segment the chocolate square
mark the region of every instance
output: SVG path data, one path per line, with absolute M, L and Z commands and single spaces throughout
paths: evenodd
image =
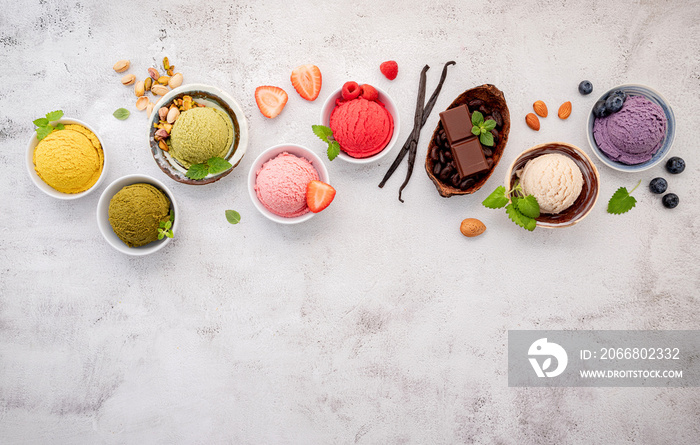
M 450 109 L 440 113 L 440 118 L 447 137 L 451 145 L 474 135 L 471 132 L 472 127 L 470 115 L 466 105 L 462 105 L 457 107 Z
M 479 139 L 475 136 L 472 137 L 456 144 L 451 145 L 452 154 L 460 176 L 462 178 L 484 171 L 488 170 L 489 168 L 480 144 Z

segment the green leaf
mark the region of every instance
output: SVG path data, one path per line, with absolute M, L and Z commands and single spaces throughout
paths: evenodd
M 518 199 L 516 205 L 519 211 L 524 215 L 530 218 L 538 218 L 540 215 L 540 208 L 538 203 L 536 199 L 533 195 L 529 195 L 525 197 Z
M 126 120 L 130 115 L 130 111 L 124 108 L 118 108 L 113 114 L 114 117 L 120 120 Z
M 241 218 L 240 214 L 237 211 L 233 210 L 226 210 L 225 213 L 227 221 L 231 224 L 236 224 L 240 222 Z
M 507 205 L 509 200 L 506 195 L 506 191 L 504 186 L 498 186 L 482 203 L 482 205 L 488 208 L 495 209 L 501 208 Z
M 331 161 L 335 159 L 340 153 L 340 146 L 338 142 L 334 141 L 332 141 L 329 145 L 327 152 L 328 159 Z
M 482 145 L 488 146 L 490 147 L 494 145 L 494 141 L 493 136 L 491 132 L 485 132 L 480 135 L 480 141 Z
M 485 121 L 482 126 L 486 131 L 490 131 L 496 128 L 496 124 L 495 120 L 491 119 L 490 119 L 486 121 Z
M 172 222 L 170 220 L 166 220 L 164 224 L 164 227 L 167 231 L 167 229 L 171 229 L 172 225 Z
M 226 160 L 220 157 L 212 157 L 207 161 L 208 167 L 209 165 L 209 170 L 208 170 L 210 174 L 216 174 L 224 172 L 231 168 L 232 168 L 232 164 Z
M 613 195 L 610 199 L 608 205 L 607 212 L 611 214 L 621 214 L 625 213 L 635 207 L 636 203 L 636 199 L 632 196 L 631 197 L 629 193 L 625 187 L 620 187 Z
M 472 114 L 472 124 L 476 126 L 479 126 L 484 120 L 482 113 L 478 111 L 474 111 Z
M 44 127 L 40 127 L 36 129 L 37 135 L 37 139 L 40 141 L 50 134 L 55 129 L 51 126 L 49 125 Z
M 203 179 L 208 175 L 209 171 L 209 167 L 206 163 L 204 164 L 195 164 L 190 167 L 186 173 L 186 177 L 194 180 L 198 180 Z
M 159 229 L 158 236 L 158 240 L 162 240 L 164 238 L 165 234 L 165 232 L 161 229 Z
M 333 134 L 332 130 L 328 127 L 321 125 L 312 125 L 312 129 L 315 135 L 321 139 L 323 141 L 329 143 L 329 139 Z
M 46 119 L 51 122 L 59 120 L 64 114 L 62 110 L 56 110 L 58 111 L 53 111 L 46 114 Z
M 169 215 L 169 220 L 174 223 L 174 214 L 172 209 L 171 208 Z
M 57 123 L 56 125 L 55 123 L 55 129 L 58 130 L 63 130 L 65 129 L 65 125 L 61 123 Z
M 510 219 L 516 224 L 521 227 L 525 228 L 526 230 L 533 231 L 536 226 L 536 221 L 532 218 L 528 217 L 524 215 L 517 209 L 515 204 L 511 203 L 506 206 L 506 211 Z
M 472 127 L 471 131 L 473 135 L 478 136 L 481 134 L 481 129 L 480 127 L 475 125 L 475 126 Z
M 45 118 L 40 118 L 33 121 L 33 124 L 38 127 L 43 127 L 48 125 L 49 124 L 49 120 Z
M 172 239 L 174 235 L 172 230 L 168 230 L 165 232 L 165 236 L 167 236 L 167 237 Z

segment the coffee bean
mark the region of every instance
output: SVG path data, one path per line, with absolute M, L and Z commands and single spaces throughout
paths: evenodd
M 493 119 L 492 115 L 488 115 L 484 117 L 484 120 L 486 121 L 490 120 L 494 120 Z
M 449 161 L 450 160 L 452 159 L 452 155 L 451 150 L 446 150 L 444 153 L 444 158 Z
M 440 163 L 445 164 L 446 164 L 445 155 L 443 154 L 447 152 L 445 151 L 440 151 L 439 153 L 439 157 Z
M 493 159 L 489 157 L 489 158 L 486 159 L 486 161 L 488 165 L 489 168 L 492 168 L 493 166 Z
M 436 145 L 435 145 L 431 148 L 430 155 L 430 159 L 434 160 L 433 161 L 437 160 L 439 156 L 438 157 L 439 147 Z
M 482 146 L 482 150 L 484 154 L 485 157 L 492 157 L 493 153 L 492 149 L 491 148 L 486 146 Z
M 439 174 L 442 169 L 443 168 L 441 164 L 436 162 L 434 165 L 433 169 L 433 173 L 435 176 L 439 175 Z
M 497 110 L 493 110 L 492 114 L 493 118 L 496 122 L 498 128 L 502 127 L 503 123 L 502 117 L 500 112 Z
M 445 180 L 447 180 L 453 172 L 453 168 L 452 167 L 448 165 L 440 172 L 439 178 L 444 181 Z
M 468 105 L 470 110 L 474 110 L 481 106 L 484 102 L 483 101 L 478 99 L 473 99 L 475 100 L 470 101 Z
M 460 183 L 460 177 L 458 173 L 456 173 L 452 175 L 450 179 L 450 183 L 455 187 L 458 187 Z
M 479 108 L 479 111 L 484 115 L 486 115 L 490 113 L 490 110 L 483 105 L 482 104 Z
M 472 186 L 475 182 L 474 178 L 468 177 L 463 179 L 462 179 L 460 183 L 459 182 L 459 187 L 462 191 Z

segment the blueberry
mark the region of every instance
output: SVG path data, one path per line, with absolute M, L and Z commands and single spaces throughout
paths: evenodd
M 610 114 L 606 107 L 606 104 L 604 100 L 599 100 L 594 104 L 593 109 L 593 114 L 598 118 L 602 118 L 607 116 Z
M 666 180 L 664 178 L 658 177 L 653 179 L 652 179 L 649 185 L 650 191 L 655 194 L 659 194 L 664 193 L 667 189 L 668 185 Z
M 591 82 L 587 80 L 584 80 L 579 84 L 578 89 L 581 95 L 587 95 L 591 93 L 593 89 L 593 86 Z
M 679 198 L 676 194 L 672 193 L 667 193 L 669 194 L 664 195 L 662 199 L 662 202 L 665 207 L 671 209 L 676 207 L 679 203 Z
M 624 104 L 624 99 L 621 95 L 613 94 L 606 99 L 605 104 L 606 109 L 610 113 L 615 113 L 621 110 Z
M 666 167 L 667 171 L 673 174 L 678 174 L 684 171 L 685 167 L 685 163 L 683 159 L 679 157 L 672 157 L 666 162 Z
M 622 98 L 623 102 L 627 99 L 627 94 L 622 90 L 615 90 L 614 92 L 609 95 L 612 96 L 618 96 Z

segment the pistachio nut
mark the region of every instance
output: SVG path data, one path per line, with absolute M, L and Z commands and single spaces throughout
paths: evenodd
M 168 85 L 170 78 L 169 76 L 160 76 L 157 80 L 158 83 L 162 85 Z
M 155 133 L 154 138 L 155 136 L 156 140 L 161 140 L 169 137 L 169 135 L 167 131 L 163 129 L 158 129 Z
M 163 66 L 166 71 L 171 68 L 170 67 L 170 66 L 168 57 L 164 57 L 163 60 Z
M 140 96 L 136 102 L 136 108 L 140 111 L 146 110 L 148 103 L 151 101 L 145 96 Z
M 156 80 L 160 77 L 159 73 L 156 69 L 151 67 L 152 68 L 148 68 L 148 72 L 150 77 L 154 80 Z
M 179 117 L 180 113 L 180 111 L 176 108 L 172 108 L 174 109 L 170 109 L 167 116 L 166 121 L 171 124 L 175 122 L 175 120 Z
M 157 84 L 154 84 L 151 88 L 152 93 L 157 95 L 162 96 L 168 93 L 169 89 L 165 86 Z
M 172 89 L 179 87 L 183 82 L 183 77 L 182 73 L 177 73 L 170 77 L 168 84 Z
M 149 101 L 146 108 L 147 114 L 150 116 L 154 108 L 155 104 L 151 102 L 150 103 L 150 99 Z
M 161 107 L 159 110 L 159 118 L 164 121 L 166 120 L 169 109 L 166 107 Z
M 140 97 L 144 95 L 145 89 L 143 80 L 138 82 L 136 82 L 134 89 L 135 95 L 138 97 Z
M 128 60 L 120 60 L 113 65 L 113 69 L 118 73 L 120 73 L 126 71 L 130 66 L 130 61 Z
M 121 83 L 124 85 L 130 85 L 134 84 L 136 77 L 134 74 L 128 74 L 124 76 L 123 76 L 121 80 Z
M 150 91 L 152 87 L 153 81 L 151 77 L 147 77 L 144 81 L 144 87 L 145 91 Z
M 160 140 L 158 144 L 160 149 L 167 152 L 169 149 L 168 145 L 162 140 Z

